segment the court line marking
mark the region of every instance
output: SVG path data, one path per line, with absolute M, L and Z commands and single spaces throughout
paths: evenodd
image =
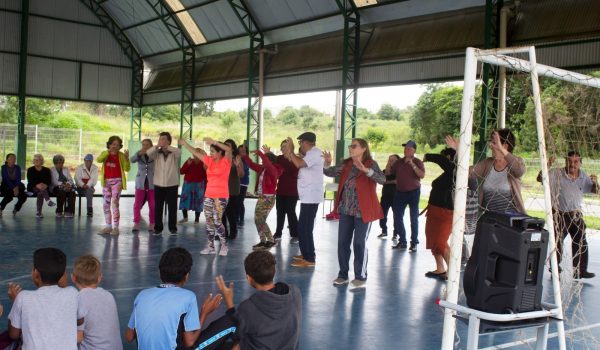
M 497 345 L 479 349 L 482 350 L 491 350 L 504 349 L 512 347 L 519 345 L 526 345 L 529 343 L 535 342 L 538 338 L 528 338 L 528 339 L 502 344 Z M 596 323 L 590 325 L 578 327 L 564 331 L 566 335 L 567 334 L 578 332 L 595 328 L 600 327 L 600 323 Z M 554 332 L 548 334 L 548 339 L 553 338 L 558 336 L 558 332 Z

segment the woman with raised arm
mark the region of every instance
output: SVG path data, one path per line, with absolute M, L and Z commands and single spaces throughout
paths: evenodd
M 240 147 L 240 154 L 249 167 L 258 174 L 255 193 L 259 196 L 255 210 L 255 223 L 260 238 L 260 242 L 252 247 L 255 249 L 269 249 L 277 244 L 275 241 L 266 220 L 275 203 L 275 192 L 278 180 L 283 172 L 283 168 L 277 162 L 277 158 L 270 150 L 268 146 L 263 145 L 261 150 L 255 150 L 254 152 L 262 161 L 262 165 L 253 162 L 247 154 L 245 147 Z
M 231 170 L 230 170 L 228 182 L 229 197 L 227 206 L 223 215 L 223 223 L 225 230 L 225 235 L 228 240 L 237 238 L 238 231 L 237 226 L 241 204 L 240 189 L 241 191 L 241 179 L 244 175 L 244 172 L 242 159 L 238 152 L 238 148 L 234 140 L 228 139 L 223 143 L 231 148 L 232 158 Z
M 352 288 L 362 288 L 366 286 L 367 273 L 366 268 L 368 259 L 366 246 L 372 221 L 383 219 L 383 212 L 376 193 L 376 185 L 385 183 L 385 176 L 379 167 L 376 161 L 372 159 L 367 141 L 359 138 L 354 138 L 349 146 L 349 157 L 340 164 L 335 166 L 330 166 L 333 158 L 329 152 L 324 152 L 324 175 L 331 177 L 339 176 L 340 180 L 334 206 L 334 211 L 340 214 L 338 233 L 338 260 L 340 269 L 337 277 L 333 282 L 334 286 L 348 284 L 349 261 L 351 252 L 350 246 L 353 241 L 354 255 L 354 271 L 355 279 L 351 282 Z
M 194 224 L 199 224 L 199 217 L 203 210 L 203 203 L 206 184 L 206 171 L 203 163 L 198 156 L 193 156 L 186 160 L 180 169 L 180 174 L 184 176 L 184 182 L 181 193 L 179 205 L 179 208 L 182 212 L 183 217 L 178 223 L 184 223 L 188 222 L 188 210 L 194 211 L 195 217 Z M 202 150 L 198 148 L 195 150 Z
M 475 178 L 480 182 L 479 193 L 479 203 L 484 212 L 490 211 L 501 212 L 513 212 L 526 213 L 521 192 L 521 179 L 527 169 L 523 159 L 512 154 L 516 140 L 514 134 L 508 129 L 500 129 L 493 131 L 488 144 L 492 152 L 492 156 L 480 161 L 471 168 L 469 174 L 469 178 Z M 448 145 L 456 150 L 458 146 L 458 140 L 450 138 L 447 141 Z
M 202 160 L 206 166 L 207 184 L 204 196 L 204 209 L 208 239 L 207 246 L 199 253 L 204 255 L 211 254 L 216 254 L 215 245 L 215 236 L 220 242 L 219 256 L 227 256 L 228 250 L 224 227 L 222 223 L 223 214 L 228 202 L 229 194 L 228 180 L 232 162 L 232 157 L 231 148 L 227 145 L 209 138 L 205 138 L 204 142 L 210 146 L 210 156 L 203 149 L 195 149 L 184 140 L 180 139 L 179 144 L 183 146 L 195 156 Z

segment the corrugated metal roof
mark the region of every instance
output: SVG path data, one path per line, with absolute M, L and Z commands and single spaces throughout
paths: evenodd
M 101 24 L 95 15 L 84 5 L 80 1 L 66 0 L 30 0 L 29 7 L 29 12 L 32 14 L 44 15 L 56 18 L 70 20 L 76 20 L 80 22 L 95 24 Z
M 257 24 L 263 31 L 282 26 L 336 14 L 340 12 L 335 0 L 306 0 L 302 1 L 294 0 L 255 0 L 247 3 L 253 16 L 257 22 Z
M 15 52 L 19 52 L 20 48 L 20 30 L 15 30 L 15 28 L 19 28 L 20 24 L 20 15 L 15 13 L 7 12 L 0 11 L 0 50 L 5 51 Z
M 155 11 L 148 4 L 146 0 L 109 0 L 101 4 L 104 8 L 121 27 L 125 28 L 151 19 L 157 17 Z
M 19 55 L 15 54 L 8 54 L 0 53 L 0 72 L 2 72 L 2 77 L 0 80 L 0 93 L 5 94 L 18 94 L 18 89 Z
M 228 2 L 217 1 L 204 6 L 195 8 L 188 11 L 208 41 L 215 41 L 237 36 L 245 35 L 246 33 L 244 28 L 240 22 L 237 16 L 231 7 Z
M 15 10 L 19 11 L 21 8 L 21 3 L 20 1 L 10 0 L 0 0 L 0 8 L 5 9 L 11 10 Z
M 160 19 L 159 19 L 152 22 L 139 26 L 134 27 L 125 31 L 126 34 L 134 44 L 141 56 L 152 54 L 157 52 L 161 52 L 178 49 L 179 45 L 175 41 L 173 37 Z

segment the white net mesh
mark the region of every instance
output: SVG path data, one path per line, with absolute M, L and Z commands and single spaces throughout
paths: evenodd
M 600 230 L 600 200 L 598 195 L 590 192 L 595 191 L 597 186 L 592 181 L 600 171 L 600 114 L 597 109 L 600 104 L 600 89 L 584 85 L 594 80 L 577 73 L 562 71 L 543 66 L 538 69 L 547 157 L 554 160 L 549 168 L 556 236 L 559 243 L 564 237 L 561 266 L 560 281 L 567 348 L 579 348 L 594 349 L 600 348 L 600 340 L 594 336 L 594 330 L 600 319 L 585 305 L 595 302 L 590 286 L 583 277 L 595 267 L 592 263 L 598 252 L 590 249 L 584 238 L 598 237 Z M 520 211 L 519 197 L 514 194 L 509 180 L 511 176 L 519 178 L 521 185 L 520 194 L 525 211 L 531 216 L 546 219 L 546 209 L 540 173 L 541 166 L 536 127 L 535 108 L 527 54 L 513 55 L 526 61 L 521 61 L 497 55 L 493 59 L 508 65 L 506 89 L 506 127 L 512 131 L 516 140 L 512 154 L 520 158 L 525 168 L 521 175 L 520 165 L 497 162 L 491 170 L 482 174 L 478 182 L 472 185 L 471 192 L 476 189 L 483 199 L 478 206 L 474 200 L 467 203 L 465 232 L 467 241 L 471 243 L 474 224 L 485 210 L 502 211 Z M 481 79 L 486 75 L 482 64 L 478 63 L 479 72 L 475 97 L 475 111 L 473 119 L 473 148 L 481 150 L 480 141 L 485 145 L 485 154 L 476 153 L 470 164 L 474 164 L 487 157 L 492 157 L 491 144 L 493 130 L 498 129 L 499 110 L 502 102 L 492 96 L 502 96 L 501 87 L 497 79 L 490 78 L 499 70 L 497 66 L 492 66 L 488 80 Z M 531 330 L 515 331 L 515 338 L 506 337 L 487 341 L 496 348 L 523 345 L 535 348 L 535 332 Z M 544 301 L 554 302 L 550 273 L 550 258 L 545 261 L 543 284 L 544 288 Z M 487 122 L 482 116 L 481 110 L 485 104 L 481 103 L 484 89 L 490 94 L 487 100 Z M 569 166 L 568 159 L 579 158 L 582 164 L 579 173 Z M 460 338 L 456 332 L 455 348 L 464 348 L 466 341 Z M 459 303 L 464 304 L 464 291 L 460 288 Z M 574 152 L 581 156 L 567 157 L 568 152 Z M 505 143 L 505 138 L 501 136 L 501 143 Z M 555 77 L 546 77 L 550 73 Z

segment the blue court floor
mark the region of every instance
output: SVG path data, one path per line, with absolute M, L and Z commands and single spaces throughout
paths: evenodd
M 335 288 L 331 282 L 337 275 L 337 223 L 322 220 L 320 207 L 315 227 L 315 242 L 317 253 L 317 264 L 315 269 L 302 269 L 290 267 L 291 256 L 299 254 L 299 246 L 290 244 L 287 229 L 280 244 L 271 250 L 277 259 L 277 280 L 297 285 L 303 294 L 303 319 L 300 349 L 440 349 L 444 312 L 434 303 L 444 292 L 446 283 L 423 276 L 434 264 L 431 255 L 425 248 L 425 237 L 421 232 L 419 250 L 415 253 L 391 250 L 391 240 L 381 240 L 376 237 L 380 232 L 378 225 L 372 225 L 369 241 L 368 285 L 366 289 L 351 292 L 347 287 Z M 7 316 L 11 305 L 6 293 L 8 282 L 20 282 L 26 290 L 34 287 L 30 278 L 33 250 L 52 245 L 67 253 L 69 274 L 76 256 L 91 253 L 103 262 L 103 287 L 112 292 L 117 301 L 122 329 L 126 327 L 135 296 L 142 289 L 158 285 L 158 261 L 161 253 L 169 247 L 183 246 L 193 253 L 194 264 L 189 282 L 186 287 L 196 292 L 200 304 L 207 293 L 218 293 L 213 277 L 222 274 L 227 281 L 234 281 L 236 304 L 254 292 L 245 281 L 243 260 L 258 239 L 253 219 L 255 200 L 246 199 L 246 222 L 236 240 L 231 243 L 228 257 L 198 255 L 206 242 L 204 216 L 198 226 L 190 223 L 179 226 L 178 236 L 151 236 L 143 230 L 138 234 L 131 234 L 133 199 L 123 198 L 121 202 L 121 235 L 117 237 L 96 235 L 104 223 L 100 200 L 96 199 L 95 218 L 56 219 L 48 206 L 44 208 L 46 217 L 40 220 L 34 217 L 34 201 L 29 200 L 17 217 L 12 218 L 12 202 L 0 220 L 0 301 L 6 310 L 0 321 L 0 328 L 5 329 Z M 598 302 L 600 282 L 600 276 L 582 283 L 565 278 L 563 290 L 569 297 L 567 313 L 568 348 L 585 349 L 600 349 L 600 306 Z M 532 330 L 517 334 L 506 334 L 481 338 L 480 347 L 503 344 L 534 337 Z M 600 273 L 600 240 L 598 235 L 590 235 L 590 271 Z M 466 348 L 466 326 L 459 323 L 456 349 Z M 550 293 L 550 278 L 544 276 L 545 294 Z M 209 321 L 224 314 L 224 305 L 212 315 Z M 548 349 L 557 349 L 556 338 L 551 338 Z M 271 212 L 269 220 L 272 230 L 275 225 L 275 213 Z M 127 344 L 125 349 L 135 349 L 135 344 Z M 515 347 L 528 350 L 532 344 Z M 551 325 L 550 332 L 556 332 L 556 327 Z

